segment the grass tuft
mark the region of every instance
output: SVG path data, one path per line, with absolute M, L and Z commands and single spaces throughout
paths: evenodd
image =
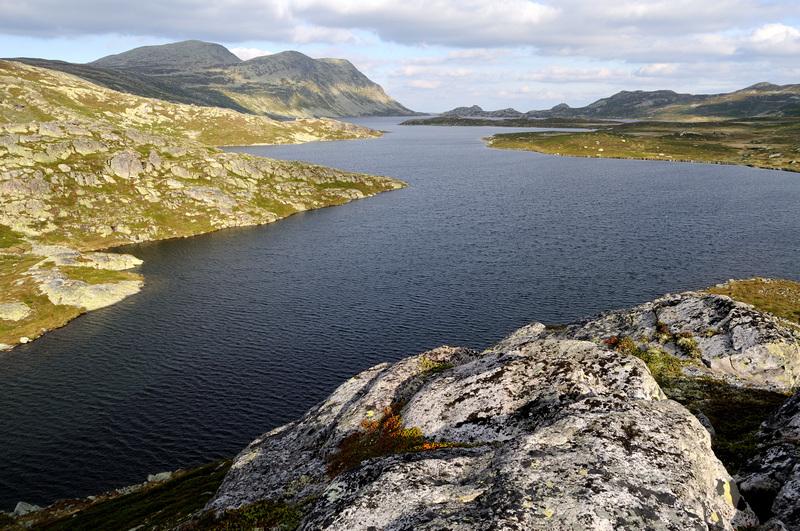
M 362 430 L 349 435 L 340 442 L 338 449 L 328 460 L 328 474 L 333 477 L 358 467 L 364 461 L 378 457 L 403 453 L 430 451 L 443 448 L 462 447 L 469 446 L 463 443 L 433 441 L 425 437 L 419 428 L 414 427 L 410 428 L 404 427 L 402 417 L 399 412 L 400 406 L 394 406 L 385 409 L 382 416 L 379 420 L 366 420 L 361 423 Z

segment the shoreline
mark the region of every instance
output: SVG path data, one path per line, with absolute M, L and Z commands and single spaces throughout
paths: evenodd
M 403 181 L 392 179 L 396 186 L 392 188 L 375 192 L 360 198 L 348 200 L 342 203 L 325 205 L 291 212 L 274 219 L 247 224 L 216 227 L 210 230 L 205 230 L 192 234 L 168 236 L 135 242 L 119 242 L 109 246 L 95 248 L 91 247 L 85 248 L 79 247 L 75 251 L 80 255 L 79 260 L 86 254 L 100 254 L 105 255 L 112 254 L 131 261 L 136 262 L 133 266 L 123 269 L 110 270 L 97 267 L 100 271 L 124 271 L 132 275 L 131 280 L 118 283 L 90 284 L 88 286 L 106 286 L 112 290 L 120 284 L 127 282 L 135 281 L 140 284 L 136 290 L 112 295 L 117 300 L 92 308 L 74 306 L 76 313 L 45 329 L 41 329 L 38 334 L 21 336 L 16 343 L 0 343 L 0 359 L 3 354 L 12 352 L 21 345 L 29 344 L 51 331 L 64 327 L 76 319 L 90 312 L 116 304 L 130 297 L 137 295 L 144 287 L 147 278 L 137 271 L 143 262 L 134 255 L 117 251 L 129 246 L 149 243 L 191 238 L 224 230 L 236 228 L 252 228 L 269 225 L 303 212 L 345 205 L 355 200 L 366 199 L 373 197 L 381 193 L 400 190 L 409 186 Z M 42 256 L 42 260 L 34 267 L 54 261 L 52 257 Z
M 751 164 L 723 161 L 707 161 L 691 159 L 673 158 L 637 157 L 588 155 L 557 153 L 530 148 L 505 146 L 496 146 L 491 143 L 491 137 L 486 137 L 482 139 L 485 143 L 485 147 L 493 149 L 515 151 L 525 151 L 562 158 L 580 158 L 589 159 L 654 161 L 671 163 L 692 164 L 703 164 L 747 167 L 755 169 L 778 171 L 782 171 L 790 173 L 800 173 L 800 167 L 794 168 L 777 167 L 755 164 Z

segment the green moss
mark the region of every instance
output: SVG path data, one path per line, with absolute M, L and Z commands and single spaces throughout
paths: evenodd
M 422 356 L 419 361 L 420 368 L 425 375 L 434 374 L 442 372 L 453 367 L 453 364 L 448 362 L 439 362 L 432 360 L 426 356 Z
M 755 455 L 757 448 L 757 434 L 760 426 L 788 397 L 783 394 L 769 391 L 736 387 L 723 381 L 710 378 L 663 378 L 659 383 L 667 396 L 685 406 L 694 413 L 702 412 L 710 421 L 715 430 L 716 434 L 712 441 L 713 450 L 731 474 L 737 473 L 746 462 Z
M 677 378 L 682 376 L 684 367 L 690 363 L 666 352 L 662 350 L 654 348 L 645 349 L 640 346 L 630 337 L 625 337 L 620 339 L 613 338 L 606 341 L 606 344 L 615 348 L 620 352 L 640 358 L 645 362 L 654 378 L 659 382 L 672 378 Z
M 800 324 L 800 282 L 783 279 L 767 279 L 756 278 L 752 279 L 732 281 L 706 290 L 711 293 L 728 296 L 736 300 L 752 305 L 758 309 L 767 312 L 795 323 Z
M 296 529 L 300 524 L 310 502 L 293 504 L 267 500 L 248 505 L 234 510 L 229 510 L 218 516 L 211 513 L 207 513 L 184 527 L 184 531 L 204 531 L 208 530 L 221 531 L 248 531 L 256 529 L 288 531 Z
M 684 333 L 679 335 L 675 341 L 678 348 L 680 348 L 684 355 L 690 358 L 697 359 L 701 359 L 701 353 L 696 338 L 693 337 L 691 333 Z
M 758 429 L 762 422 L 769 417 L 786 398 L 783 394 L 763 390 L 735 387 L 721 380 L 685 376 L 683 369 L 698 362 L 692 359 L 686 360 L 655 348 L 644 349 L 629 337 L 620 338 L 612 337 L 603 342 L 619 351 L 642 359 L 665 394 L 694 413 L 702 412 L 710 421 L 717 434 L 712 440 L 713 450 L 729 472 L 735 474 L 745 462 L 755 455 Z M 697 347 L 695 339 L 685 335 L 677 338 L 678 345 L 683 339 L 687 350 L 694 351 Z M 665 326 L 657 326 L 658 330 L 664 334 Z

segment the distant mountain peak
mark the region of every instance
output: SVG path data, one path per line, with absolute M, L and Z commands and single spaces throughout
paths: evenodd
M 181 69 L 186 70 L 206 68 L 210 67 L 235 65 L 243 61 L 222 45 L 196 40 L 187 40 L 173 43 L 140 47 L 118 54 L 110 55 L 89 63 L 90 65 L 111 68 L 129 68 L 161 70 L 166 69 Z
M 773 84 L 769 82 L 759 82 L 747 87 L 741 90 L 772 90 L 780 88 L 780 86 Z

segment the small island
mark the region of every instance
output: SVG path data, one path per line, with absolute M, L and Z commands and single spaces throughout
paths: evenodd
M 681 162 L 696 162 L 739 165 L 798 172 L 800 168 L 800 119 L 764 118 L 706 122 L 657 122 L 653 121 L 624 123 L 585 132 L 526 132 L 493 135 L 485 141 L 492 148 L 526 150 L 555 155 L 585 157 L 654 160 Z

